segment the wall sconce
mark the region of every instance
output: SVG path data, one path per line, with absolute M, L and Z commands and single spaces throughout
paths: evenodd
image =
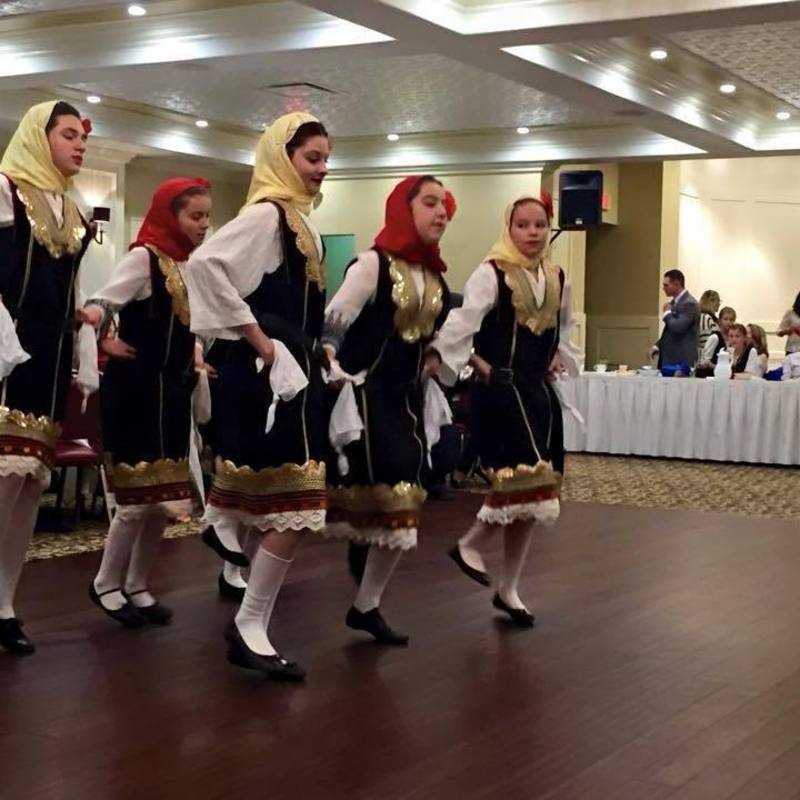
M 95 224 L 96 228 L 93 237 L 96 242 L 102 245 L 104 232 L 103 225 L 102 223 L 106 223 L 110 221 L 110 217 L 111 209 L 108 207 L 94 207 L 91 221 Z

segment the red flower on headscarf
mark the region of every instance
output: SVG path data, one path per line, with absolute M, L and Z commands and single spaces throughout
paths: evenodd
M 418 184 L 423 176 L 415 175 L 406 178 L 398 183 L 387 198 L 385 216 L 385 225 L 375 239 L 374 246 L 414 264 L 420 264 L 432 270 L 444 273 L 448 267 L 441 257 L 438 244 L 425 244 L 420 238 L 414 223 L 412 210 L 408 196 Z M 448 219 L 455 213 L 456 202 L 449 192 L 444 196 Z
M 181 230 L 177 218 L 172 211 L 171 205 L 174 200 L 190 188 L 199 188 L 210 189 L 211 185 L 209 181 L 203 178 L 175 177 L 162 182 L 154 192 L 149 209 L 135 240 L 129 247 L 153 245 L 177 261 L 186 261 L 195 246 Z
M 452 220 L 457 210 L 457 203 L 454 197 L 450 191 L 446 189 L 444 201 L 447 216 L 448 220 Z
M 90 119 L 86 117 L 81 119 L 81 123 L 85 134 L 88 136 L 92 131 L 92 124 Z
M 553 199 L 551 193 L 544 189 L 540 193 L 539 203 L 543 208 L 547 216 L 548 222 L 552 221 L 554 210 Z

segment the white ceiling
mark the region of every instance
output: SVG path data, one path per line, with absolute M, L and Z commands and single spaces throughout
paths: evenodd
M 693 154 L 724 156 L 800 151 L 800 110 L 786 123 L 777 122 L 774 112 L 800 106 L 800 3 L 795 0 L 653 0 L 631 3 L 614 0 L 302 0 L 252 1 L 152 0 L 145 18 L 128 18 L 124 3 L 98 0 L 24 0 L 0 3 L 0 125 L 11 126 L 26 104 L 58 92 L 77 102 L 95 118 L 97 137 L 135 152 L 166 152 L 246 165 L 257 132 L 273 117 L 291 108 L 306 107 L 320 117 L 338 139 L 336 160 L 345 168 L 412 168 L 417 165 L 452 167 L 491 163 L 518 165 L 535 160 L 675 157 Z M 267 84 L 307 82 L 330 88 L 332 93 L 300 89 L 271 92 Z M 658 65 L 648 58 L 650 46 L 665 44 L 671 57 Z M 724 79 L 738 83 L 736 95 L 723 97 L 717 88 Z M 84 104 L 87 92 L 105 98 L 99 107 Z M 516 139 L 513 130 L 523 124 L 533 133 Z M 404 136 L 392 146 L 383 137 L 391 131 Z M 193 125 L 198 116 L 211 122 L 202 132 Z

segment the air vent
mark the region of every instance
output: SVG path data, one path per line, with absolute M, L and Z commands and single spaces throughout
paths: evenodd
M 300 97 L 312 97 L 322 95 L 332 95 L 341 94 L 341 92 L 311 82 L 303 81 L 298 82 L 294 82 L 270 84 L 260 87 L 260 90 L 270 92 L 285 97 L 293 98 Z

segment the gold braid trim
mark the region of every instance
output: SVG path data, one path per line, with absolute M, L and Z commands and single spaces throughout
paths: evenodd
M 190 322 L 190 312 L 187 288 L 184 281 L 177 263 L 174 259 L 168 256 L 152 244 L 145 245 L 157 256 L 160 270 L 165 279 L 165 286 L 172 299 L 172 311 L 182 324 L 189 328 Z
M 512 303 L 515 310 L 517 323 L 537 335 L 555 327 L 561 300 L 559 268 L 548 261 L 540 262 L 545 276 L 545 294 L 542 306 L 537 306 L 530 282 L 523 267 L 498 261 L 497 266 L 504 274 L 505 282 L 512 294 Z
M 27 217 L 36 241 L 46 249 L 53 258 L 60 258 L 66 254 L 74 255 L 81 249 L 83 238 L 87 232 L 76 204 L 64 194 L 63 199 L 64 213 L 62 227 L 58 226 L 56 218 L 44 192 L 40 189 L 24 181 L 17 181 L 17 195 L 25 208 Z
M 133 466 L 123 462 L 112 465 L 111 473 L 113 487 L 121 489 L 129 489 L 150 487 L 188 482 L 190 477 L 188 459 L 174 460 L 166 458 L 151 462 L 142 461 Z
M 535 466 L 520 464 L 515 468 L 505 467 L 498 470 L 488 469 L 484 471 L 491 485 L 491 491 L 505 493 L 522 492 L 547 487 L 559 488 L 562 480 L 561 474 L 553 470 L 551 462 L 539 461 Z
M 325 275 L 322 264 L 322 254 L 318 251 L 315 238 L 304 219 L 294 207 L 282 201 L 275 200 L 284 210 L 287 223 L 296 236 L 296 244 L 299 251 L 306 259 L 306 274 L 307 280 L 318 284 L 320 291 L 325 289 Z
M 61 427 L 46 416 L 36 417 L 32 414 L 24 412 L 4 406 L 0 406 L 0 436 L 34 440 L 50 448 L 54 448 L 61 431 Z
M 244 493 L 248 495 L 263 495 L 307 491 L 325 491 L 325 463 L 310 460 L 304 464 L 287 463 L 277 467 L 267 467 L 257 471 L 248 466 L 238 466 L 231 461 L 216 457 L 215 464 L 214 487 L 218 490 Z
M 410 265 L 402 259 L 389 255 L 389 272 L 393 282 L 392 299 L 396 307 L 394 318 L 395 326 L 404 342 L 413 343 L 430 336 L 433 332 L 436 320 L 441 312 L 443 304 L 443 289 L 438 276 L 423 268 L 424 282 L 424 291 L 421 303 L 416 284 L 412 277 Z
M 350 487 L 329 488 L 329 503 L 350 513 L 365 513 L 378 511 L 384 513 L 415 512 L 421 508 L 427 496 L 426 492 L 421 486 L 405 482 L 400 482 L 391 487 L 387 484 L 367 485 L 358 485 Z

